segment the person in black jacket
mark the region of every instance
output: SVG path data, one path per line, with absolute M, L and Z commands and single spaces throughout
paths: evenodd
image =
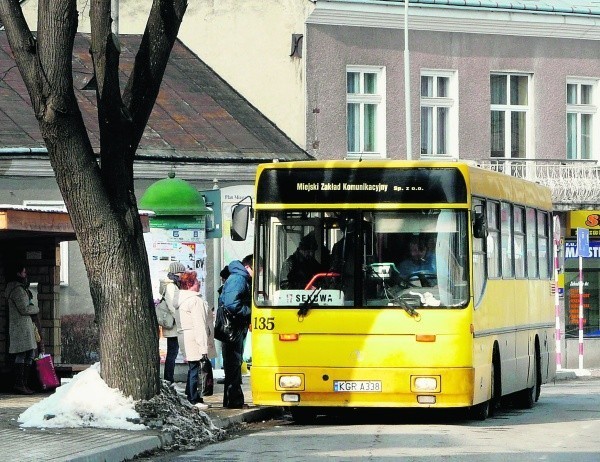
M 241 369 L 243 358 L 244 341 L 247 334 L 250 321 L 251 305 L 251 279 L 253 275 L 253 255 L 248 255 L 242 261 L 234 260 L 228 266 L 230 273 L 223 286 L 219 299 L 219 306 L 225 309 L 235 321 L 235 327 L 241 331 L 234 342 L 222 342 L 223 362 L 225 376 L 224 384 L 223 407 L 232 408 L 242 408 L 244 404 L 244 395 L 241 387 L 242 381 Z

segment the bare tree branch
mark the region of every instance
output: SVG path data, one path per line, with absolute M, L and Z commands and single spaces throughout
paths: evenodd
M 41 115 L 43 108 L 43 103 L 40 97 L 42 86 L 37 69 L 38 64 L 37 59 L 36 40 L 30 30 L 24 17 L 19 0 L 0 0 L 0 21 L 4 24 L 10 46 L 14 54 L 20 56 L 16 61 L 32 102 L 34 110 L 37 116 Z
M 38 42 L 46 45 L 38 47 L 38 69 L 41 75 L 42 93 L 47 98 L 45 111 L 43 117 L 46 122 L 52 121 L 57 114 L 71 114 L 80 113 L 74 92 L 72 69 L 72 53 L 78 20 L 75 0 L 39 0 L 38 29 Z M 55 134 L 61 136 L 60 132 Z
M 111 32 L 111 0 L 93 0 L 90 11 L 91 29 L 91 52 L 97 83 L 98 118 L 101 144 L 101 165 L 108 167 L 101 170 L 106 183 L 113 183 L 117 182 L 132 186 L 133 180 L 133 172 L 128 166 L 128 160 L 123 154 L 123 146 L 129 145 L 130 129 L 131 121 L 122 115 L 126 112 L 122 101 L 119 80 L 119 63 L 120 47 L 118 38 Z
M 180 24 L 187 7 L 187 0 L 154 0 L 140 47 L 135 59 L 134 68 L 124 91 L 123 100 L 133 120 L 131 144 L 128 148 L 128 156 L 133 156 L 139 143 L 158 94 L 168 59 L 177 36 Z

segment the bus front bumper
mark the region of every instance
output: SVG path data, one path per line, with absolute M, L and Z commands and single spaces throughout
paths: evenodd
M 254 366 L 251 371 L 252 391 L 253 403 L 259 405 L 274 405 L 278 406 L 297 405 L 327 407 L 439 407 L 444 408 L 473 406 L 474 384 L 474 370 L 470 368 L 337 368 L 274 368 Z

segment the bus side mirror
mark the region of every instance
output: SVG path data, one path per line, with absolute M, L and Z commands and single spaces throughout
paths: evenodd
M 474 220 L 473 225 L 473 236 L 476 238 L 482 238 L 480 239 L 486 238 L 488 234 L 488 230 L 487 223 L 485 215 L 482 211 L 476 211 Z
M 246 238 L 248 229 L 248 225 L 250 220 L 250 215 L 252 208 L 250 205 L 236 204 L 232 209 L 232 216 L 230 236 L 232 241 L 244 241 Z

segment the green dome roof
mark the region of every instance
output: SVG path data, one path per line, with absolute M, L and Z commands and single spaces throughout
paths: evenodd
M 139 204 L 140 209 L 153 211 L 157 215 L 184 215 L 188 216 L 193 215 L 206 215 L 211 212 L 205 206 L 204 197 L 189 183 L 181 179 L 174 178 L 174 174 L 170 173 L 168 178 L 157 181 L 149 186 L 141 198 Z

